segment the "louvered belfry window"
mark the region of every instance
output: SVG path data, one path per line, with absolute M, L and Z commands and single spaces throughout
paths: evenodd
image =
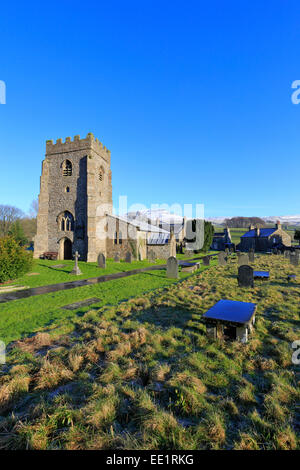
M 72 176 L 72 163 L 68 160 L 66 160 L 63 164 L 63 176 Z

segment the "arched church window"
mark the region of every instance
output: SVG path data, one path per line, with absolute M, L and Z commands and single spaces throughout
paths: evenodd
M 58 225 L 61 231 L 69 232 L 74 231 L 74 218 L 72 214 L 70 212 L 66 211 L 64 212 L 58 216 Z
M 115 232 L 114 244 L 116 244 L 114 245 L 118 244 L 118 234 L 119 233 Z
M 72 164 L 70 160 L 65 160 L 62 165 L 62 172 L 63 176 L 72 176 Z
M 123 232 L 119 231 L 119 243 L 121 246 L 122 242 L 122 233 Z

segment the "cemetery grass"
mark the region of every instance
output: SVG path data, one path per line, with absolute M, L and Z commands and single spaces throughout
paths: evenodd
M 47 294 L 39 295 L 0 304 L 0 339 L 7 344 L 12 341 L 16 340 L 45 328 L 50 331 L 52 336 L 72 331 L 74 329 L 77 319 L 92 307 L 81 307 L 74 310 L 68 310 L 62 309 L 62 307 L 77 302 L 93 298 L 99 298 L 99 302 L 94 303 L 92 308 L 98 308 L 109 304 L 114 305 L 131 297 L 138 296 L 154 289 L 162 288 L 171 284 L 177 280 L 166 278 L 166 270 L 156 271 L 136 274 L 129 277 L 113 280 L 98 284 L 74 288 L 69 290 L 63 290 Z M 181 279 L 188 277 L 189 273 L 179 273 Z M 201 266 L 199 272 L 206 268 Z M 128 263 L 122 263 L 125 265 L 131 265 Z M 215 259 L 212 264 L 217 262 Z
M 107 259 L 106 265 L 106 269 L 98 267 L 97 263 L 78 262 L 82 275 L 79 276 L 70 274 L 74 266 L 74 260 L 59 260 L 53 261 L 49 260 L 33 259 L 33 266 L 30 272 L 17 279 L 1 285 L 0 287 L 19 286 L 30 288 L 38 287 L 47 285 L 97 277 L 104 275 L 144 268 L 153 265 L 161 265 L 166 264 L 166 260 L 159 259 L 154 262 L 149 262 L 148 260 L 138 261 L 132 261 L 132 263 L 127 263 L 121 259 L 120 263 L 116 263 L 113 259 Z M 202 253 L 189 256 L 180 254 L 176 255 L 178 259 L 189 259 L 194 257 L 205 256 L 206 253 Z M 64 267 L 58 268 L 57 265 L 64 265 Z M 217 252 L 212 251 L 208 254 L 213 254 Z
M 0 382 L 0 449 L 153 449 L 166 450 L 197 449 L 237 449 L 242 450 L 299 449 L 299 397 L 299 366 L 291 363 L 291 343 L 299 338 L 299 314 L 300 268 L 292 266 L 281 256 L 260 256 L 255 263 L 256 270 L 270 270 L 270 281 L 256 281 L 253 289 L 238 289 L 237 284 L 237 263 L 234 256 L 226 267 L 215 266 L 162 289 L 113 305 L 90 310 L 77 320 L 73 333 L 52 337 L 46 330 L 33 337 L 24 339 L 12 345 L 6 366 L 1 367 Z M 204 313 L 221 298 L 257 303 L 256 327 L 248 343 L 213 341 L 207 338 L 201 318 Z M 288 273 L 297 273 L 297 281 L 288 283 L 286 279 Z

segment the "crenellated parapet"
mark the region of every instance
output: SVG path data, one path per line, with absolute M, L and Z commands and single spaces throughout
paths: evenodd
M 74 136 L 73 141 L 70 137 L 66 137 L 64 143 L 61 138 L 57 139 L 55 143 L 51 140 L 46 140 L 46 156 L 59 153 L 64 153 L 78 151 L 87 149 L 92 149 L 97 153 L 101 155 L 106 155 L 106 159 L 110 159 L 110 152 L 92 133 L 88 133 L 86 137 L 81 139 L 79 135 Z

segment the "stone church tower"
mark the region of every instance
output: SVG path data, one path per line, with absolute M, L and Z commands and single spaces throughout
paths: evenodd
M 106 214 L 112 214 L 112 205 L 111 160 L 110 151 L 90 133 L 85 139 L 75 136 L 73 142 L 69 136 L 64 142 L 59 138 L 54 145 L 52 140 L 46 141 L 46 156 L 42 166 L 42 174 L 40 182 L 39 208 L 37 220 L 37 234 L 35 238 L 35 244 L 34 257 L 37 258 L 45 252 L 58 252 L 59 259 L 71 259 L 77 249 L 82 259 L 90 262 L 96 261 L 100 251 L 106 254 L 107 235 Z

